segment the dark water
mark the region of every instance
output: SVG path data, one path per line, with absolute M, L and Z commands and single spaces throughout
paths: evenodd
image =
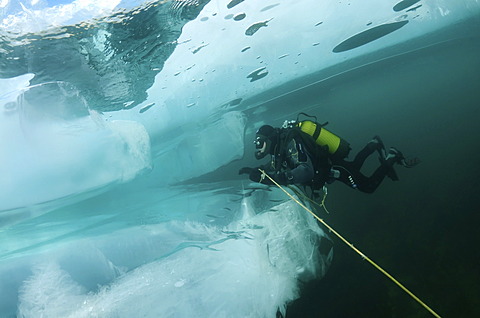
M 343 80 L 341 88 L 321 97 L 321 105 L 337 132 L 351 141 L 357 151 L 373 134 L 379 134 L 387 144 L 396 146 L 406 154 L 418 155 L 423 163 L 413 169 L 396 168 L 401 181 L 395 183 L 387 179 L 375 194 L 367 195 L 350 190 L 340 184 L 331 185 L 327 205 L 331 213 L 324 218 L 367 255 L 394 276 L 442 317 L 475 317 L 480 315 L 480 278 L 478 272 L 480 257 L 477 244 L 480 240 L 478 207 L 480 203 L 480 136 L 477 131 L 480 114 L 480 61 L 477 56 L 480 51 L 479 38 L 440 47 L 429 51 L 421 57 L 413 55 L 383 65 L 381 69 L 370 69 L 359 72 L 355 78 Z M 399 288 L 337 239 L 334 261 L 325 278 L 306 285 L 302 298 L 292 304 L 287 313 L 289 317 L 432 317 L 429 313 Z M 396 76 L 399 80 L 394 86 L 386 87 L 381 80 Z M 329 111 L 335 107 L 338 112 Z

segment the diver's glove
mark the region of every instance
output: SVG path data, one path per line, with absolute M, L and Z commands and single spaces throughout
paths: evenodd
M 262 180 L 262 173 L 260 172 L 259 168 L 244 167 L 239 170 L 239 175 L 246 174 L 250 175 L 249 176 L 249 179 L 254 182 L 259 182 L 259 184 Z
M 262 180 L 262 174 L 258 168 L 256 169 L 252 169 L 250 173 L 249 174 L 249 179 L 254 182 L 262 183 L 266 184 L 268 183 L 264 181 L 266 180 Z
M 244 167 L 240 169 L 238 173 L 239 175 L 246 174 L 250 174 L 254 169 L 255 168 L 248 167 Z
M 260 183 L 264 184 L 273 185 L 274 183 L 268 178 L 262 178 L 262 172 L 260 172 L 261 167 L 256 168 L 244 167 L 239 170 L 239 174 L 248 174 L 251 181 Z M 293 174 L 289 171 L 277 171 L 275 172 L 270 172 L 268 173 L 275 181 L 281 185 L 285 185 L 293 183 Z

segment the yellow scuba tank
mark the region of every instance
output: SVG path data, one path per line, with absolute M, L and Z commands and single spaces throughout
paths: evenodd
M 347 157 L 351 149 L 348 142 L 327 130 L 317 123 L 309 120 L 297 122 L 297 125 L 301 131 L 313 137 L 316 143 L 321 146 L 328 146 L 328 151 L 332 157 L 341 158 Z

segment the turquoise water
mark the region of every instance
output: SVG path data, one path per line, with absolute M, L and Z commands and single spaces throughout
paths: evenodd
M 336 183 L 329 186 L 327 205 L 331 213 L 321 216 L 443 316 L 465 317 L 478 315 L 477 230 L 479 140 L 477 128 L 480 77 L 478 28 L 480 8 L 478 1 L 375 1 L 368 5 L 354 2 L 312 1 L 217 1 L 36 2 L 31 5 L 9 0 L 0 4 L 0 167 L 0 317 L 301 317 L 428 317 L 427 312 L 330 234 L 280 191 L 252 184 L 236 173 L 240 167 L 258 165 L 253 159 L 253 133 L 264 122 L 276 126 L 304 111 L 330 122 L 329 128 L 350 142 L 355 153 L 376 133 L 388 144 L 423 160 L 415 169 L 398 169 L 400 182 L 385 181 L 374 195 L 361 194 Z M 365 168 L 369 170 L 377 164 L 374 158 Z

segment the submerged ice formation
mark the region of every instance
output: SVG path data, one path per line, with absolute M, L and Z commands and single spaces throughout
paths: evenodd
M 18 286 L 18 316 L 23 317 L 156 317 L 277 317 L 277 311 L 284 313 L 286 303 L 298 298 L 299 282 L 323 276 L 331 260 L 332 253 L 328 238 L 313 218 L 293 202 L 273 203 L 282 195 L 279 190 L 268 193 L 257 189 L 232 207 L 237 207 L 228 216 L 230 221 L 225 225 L 176 220 L 115 231 L 109 234 L 68 242 L 38 255 L 29 255 L 13 260 L 17 274 L 0 282 L 0 289 L 7 291 L 6 286 Z M 14 298 L 15 289 L 10 288 L 0 301 L 0 308 L 8 306 L 4 300 Z M 197 203 L 201 206 L 209 203 L 210 193 L 199 194 Z M 170 207 L 168 199 L 155 208 L 176 210 L 176 204 Z M 15 269 L 2 265 L 0 269 L 1 277 Z M 326 254 L 320 254 L 319 244 L 327 245 Z M 219 206 L 208 215 L 217 213 Z
M 206 122 L 199 124 L 192 124 L 186 127 L 179 128 L 169 142 L 154 153 L 155 161 L 155 165 L 158 169 L 152 172 L 152 178 L 156 179 L 156 183 L 164 185 L 182 181 L 205 174 L 214 170 L 237 159 L 241 159 L 244 154 L 244 134 L 246 123 L 246 119 L 243 113 L 233 111 L 226 113 L 210 122 Z M 168 168 L 169 174 L 165 173 Z
M 19 94 L 18 98 L 8 102 L 12 105 L 7 112 L 0 113 L 0 131 L 3 136 L 0 140 L 2 152 L 0 167 L 0 189 L 0 211 L 24 207 L 93 190 L 112 183 L 129 181 L 141 172 L 150 168 L 151 163 L 150 142 L 148 134 L 142 125 L 137 122 L 125 120 L 108 121 L 96 111 L 91 111 L 79 92 L 71 84 L 60 82 L 53 82 L 29 87 Z M 5 213 L 0 215 L 0 221 L 7 222 Z

